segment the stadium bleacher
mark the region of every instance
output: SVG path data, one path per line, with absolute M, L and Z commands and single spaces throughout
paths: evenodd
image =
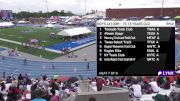
M 87 66 L 87 62 L 54 62 L 54 70 L 52 67 L 52 62 L 48 62 L 38 61 L 27 60 L 27 65 L 24 65 L 24 61 L 22 59 L 18 59 L 9 57 L 5 57 L 5 60 L 0 59 L 0 67 L 1 73 L 6 72 L 6 75 L 11 75 L 12 72 L 14 76 L 15 75 L 19 75 L 19 73 L 28 74 L 30 76 L 35 78 L 45 74 L 50 77 L 53 77 L 53 75 L 57 74 L 61 76 L 63 75 L 70 76 L 68 77 L 74 76 L 79 77 L 77 76 L 81 75 L 85 78 L 89 77 L 93 77 L 96 76 L 96 71 L 97 67 L 96 66 L 96 62 L 94 61 L 89 62 L 89 64 L 90 68 L 88 70 Z M 78 69 L 77 70 L 75 73 L 74 68 Z
M 7 50 L 5 48 L 1 48 L 0 46 L 0 51 L 2 51 Z
M 176 41 L 175 48 L 175 60 L 177 64 L 180 60 L 180 45 L 178 41 Z

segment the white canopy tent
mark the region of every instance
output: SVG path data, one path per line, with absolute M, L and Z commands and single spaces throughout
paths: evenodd
M 50 24 L 45 25 L 45 27 L 51 28 L 55 27 L 55 26 L 49 23 Z
M 65 23 L 67 23 L 73 19 L 71 18 L 67 19 L 66 18 Z
M 180 31 L 180 29 L 176 27 L 175 30 L 176 32 Z
M 11 22 L 0 22 L 0 27 L 10 27 L 15 25 Z
M 151 19 L 155 17 L 153 16 L 146 16 L 143 18 L 147 19 Z
M 172 17 L 168 16 L 166 16 L 162 18 L 166 19 L 170 19 Z
M 58 33 L 57 34 L 57 35 L 68 36 L 72 36 L 84 34 L 92 32 L 92 30 L 91 32 L 88 28 L 84 27 L 80 27 L 78 28 L 66 29 Z
M 176 27 L 175 30 L 176 30 L 180 29 Z
M 180 32 L 175 32 L 175 35 L 180 35 Z
M 66 24 L 71 25 L 74 23 L 70 21 Z
M 29 22 L 26 21 L 18 21 L 19 24 L 25 24 Z

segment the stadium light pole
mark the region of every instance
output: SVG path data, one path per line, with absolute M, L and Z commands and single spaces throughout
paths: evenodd
M 21 19 L 21 9 L 19 7 L 19 19 Z
M 160 16 L 162 17 L 163 15 L 163 10 L 164 0 L 162 2 L 162 3 Z
M 85 16 L 86 14 L 86 0 L 85 1 Z
M 21 13 L 21 11 L 22 13 L 21 8 L 19 8 L 19 13 L 20 17 L 19 15 L 19 20 L 21 20 L 21 15 L 22 17 Z M 21 29 L 22 33 L 24 29 L 23 30 L 23 25 L 21 25 L 21 26 L 22 31 Z
M 46 0 L 46 4 L 47 14 L 47 18 L 49 18 L 48 9 L 48 7 L 47 0 Z

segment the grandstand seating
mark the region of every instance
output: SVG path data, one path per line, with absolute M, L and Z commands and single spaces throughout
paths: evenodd
M 56 69 L 52 69 L 52 62 L 37 61 L 27 60 L 27 65 L 24 65 L 24 63 L 22 59 L 18 59 L 9 57 L 6 57 L 5 60 L 0 59 L 0 73 L 6 72 L 7 75 L 11 75 L 9 74 L 13 73 L 13 75 L 18 75 L 19 73 L 26 74 L 27 74 L 32 77 L 36 78 L 40 76 L 45 74 L 50 77 L 54 77 L 52 76 L 56 74 L 60 75 L 73 76 L 79 77 L 77 76 L 81 75 L 85 78 L 89 77 L 93 77 L 96 76 L 96 71 L 97 67 L 96 66 L 96 62 L 94 61 L 90 61 L 89 64 L 89 71 L 87 68 L 87 62 L 54 62 L 55 68 Z M 78 69 L 77 70 L 77 72 L 74 72 L 74 68 Z M 43 65 L 45 65 L 45 69 L 44 67 Z
M 175 59 L 176 63 L 180 62 L 180 44 L 177 42 L 176 41 L 175 48 Z

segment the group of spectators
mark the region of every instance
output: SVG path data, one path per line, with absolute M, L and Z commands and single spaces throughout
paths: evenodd
M 5 72 L 3 72 L 3 75 L 0 80 L 0 101 L 62 101 L 63 98 L 67 98 L 68 97 L 72 94 L 75 94 L 78 83 L 76 82 L 62 81 L 58 80 L 58 77 L 55 77 L 51 79 L 46 76 L 47 75 L 42 75 L 37 79 L 30 78 L 27 74 L 24 75 L 20 74 L 16 77 L 12 75 L 7 77 L 5 76 Z
M 69 54 L 70 52 L 70 47 L 65 47 L 67 48 L 63 48 L 61 55 Z
M 49 78 L 45 75 L 41 75 L 38 79 L 30 78 L 26 73 L 25 75 L 19 74 L 19 76 L 15 76 L 12 74 L 8 76 L 7 77 L 5 72 L 4 71 L 1 78 L 0 76 L 0 101 L 62 101 L 63 98 L 67 98 L 68 97 L 74 92 L 74 94 L 77 92 L 78 82 L 72 82 L 59 80 L 57 75 L 53 78 Z M 162 76 L 138 76 L 110 77 L 101 77 L 87 78 L 89 79 L 89 83 L 92 87 L 96 87 L 98 91 L 102 91 L 103 87 L 103 86 L 120 87 L 125 88 L 129 90 L 129 94 L 131 98 L 140 98 L 145 94 L 155 94 L 157 95 L 152 98 L 155 99 L 162 98 L 167 99 L 169 100 L 154 100 L 157 101 L 180 101 L 180 74 L 178 71 L 176 76 L 160 77 Z M 166 96 L 159 94 L 160 89 L 168 90 L 172 89 L 172 85 L 175 88 L 170 94 L 169 96 Z M 87 64 L 87 67 L 89 67 L 89 64 Z M 79 77 L 82 78 L 84 77 Z
M 48 33 L 49 38 L 51 39 L 55 39 L 56 37 L 56 33 L 52 32 Z
M 177 100 L 169 100 L 172 101 L 180 101 L 180 74 L 178 74 L 174 77 L 175 76 L 162 77 L 158 76 L 158 77 L 147 76 L 135 77 L 136 76 L 132 77 L 128 76 L 129 77 L 102 77 L 96 78 L 98 77 L 93 78 L 89 78 L 89 84 L 93 87 L 97 87 L 97 91 L 102 91 L 102 87 L 104 86 L 119 87 L 127 88 L 129 90 L 130 98 L 141 98 L 143 94 L 153 94 L 161 95 L 157 93 L 159 93 L 160 89 L 169 90 L 173 87 L 176 88 L 175 91 L 171 92 L 170 96 L 166 97 L 169 99 L 179 99 Z
M 8 55 L 11 56 L 19 56 L 20 54 L 19 55 L 17 51 L 13 49 L 9 49 L 8 51 Z

